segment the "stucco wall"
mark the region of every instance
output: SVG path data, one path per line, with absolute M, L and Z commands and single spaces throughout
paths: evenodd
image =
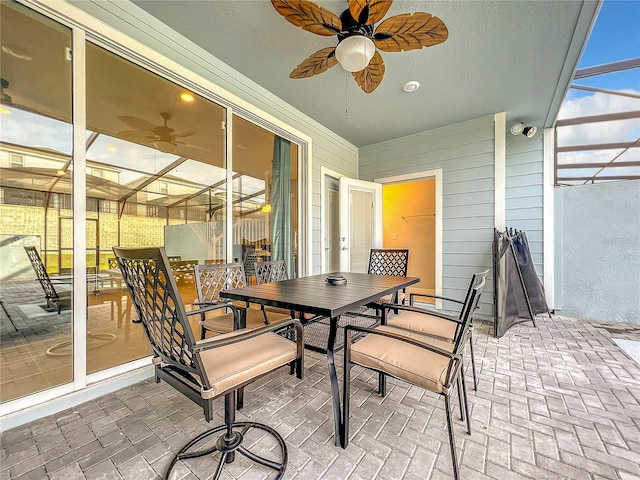
M 560 275 L 555 284 L 560 301 L 555 307 L 563 314 L 582 319 L 632 322 L 640 325 L 640 181 L 625 181 L 601 184 L 556 188 L 556 218 L 560 220 L 556 233 L 556 258 L 561 264 Z

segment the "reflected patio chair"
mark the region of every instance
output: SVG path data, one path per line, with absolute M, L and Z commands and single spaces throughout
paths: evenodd
M 198 341 L 194 335 L 163 248 L 123 248 L 113 247 L 120 269 L 153 352 L 156 382 L 164 381 L 203 408 L 205 420 L 210 423 L 215 416 L 214 400 L 224 395 L 224 424 L 206 431 L 187 443 L 170 462 L 164 478 L 168 478 L 177 461 L 220 453 L 212 478 L 219 479 L 225 464 L 234 462 L 237 452 L 251 461 L 272 468 L 280 480 L 285 473 L 288 457 L 285 441 L 275 429 L 267 425 L 250 421 L 237 422 L 235 418 L 236 402 L 236 391 L 260 377 L 289 364 L 297 372 L 298 378 L 302 379 L 303 367 L 302 326 L 298 321 L 291 319 L 279 325 L 266 325 L 254 330 L 245 330 Z M 284 328 L 296 329 L 296 341 L 287 340 L 273 331 Z M 202 309 L 206 311 L 222 307 L 213 304 Z M 235 307 L 228 307 L 237 315 L 238 311 Z M 256 444 L 259 449 L 250 450 Z
M 256 270 L 255 272 L 256 264 L 260 261 L 260 256 L 256 254 L 256 248 L 248 248 L 245 253 L 243 260 L 244 272 L 248 281 L 249 281 L 256 276 Z
M 233 303 L 220 297 L 220 292 L 225 289 L 244 288 L 247 284 L 243 264 L 239 263 L 195 265 L 196 286 L 198 297 L 197 305 L 201 306 L 208 305 L 233 305 Z M 243 319 L 235 317 L 229 309 L 224 309 L 209 315 L 202 314 L 200 323 L 201 329 L 201 339 L 205 338 L 207 331 L 219 333 L 227 333 L 240 328 L 257 328 L 265 325 L 278 323 L 291 318 L 288 313 L 279 313 L 267 312 L 261 309 L 251 307 L 243 304 L 241 312 L 244 316 L 244 327 L 241 323 Z
M 383 324 L 374 328 L 366 328 L 350 325 L 345 327 L 343 394 L 343 413 L 344 417 L 343 434 L 343 447 L 347 448 L 349 441 L 349 432 L 351 372 L 353 364 L 378 372 L 381 383 L 388 375 L 438 394 L 444 397 L 446 418 L 453 469 L 454 479 L 459 479 L 458 467 L 453 426 L 451 415 L 452 407 L 450 397 L 457 384 L 460 401 L 461 417 L 466 419 L 467 433 L 471 434 L 471 428 L 464 376 L 462 372 L 464 344 L 467 340 L 469 324 L 485 284 L 484 278 L 481 283 L 474 286 L 459 329 L 453 342 L 440 341 L 411 330 Z M 388 310 L 395 307 L 391 304 L 382 306 L 382 317 L 384 322 Z M 367 334 L 364 338 L 354 343 L 352 337 L 354 332 Z M 382 397 L 386 392 L 381 384 L 379 388 Z
M 289 279 L 285 260 L 282 259 L 278 260 L 274 260 L 258 262 L 255 267 L 257 285 L 266 283 L 283 281 Z M 280 308 L 261 305 L 261 309 L 265 310 L 268 312 L 283 313 L 281 314 L 287 313 L 293 317 L 299 317 L 304 322 L 317 316 L 310 314 L 300 316 L 299 312 L 290 311 Z
M 46 300 L 46 309 L 52 311 L 56 309 L 59 315 L 63 307 L 70 308 L 71 304 L 71 291 L 62 291 L 58 292 L 54 286 L 54 282 L 57 285 L 71 285 L 72 281 L 72 277 L 66 277 L 53 280 L 51 279 L 41 258 L 35 246 L 25 246 L 24 248 L 36 275 L 37 279 L 41 286 L 44 292 Z
M 435 295 L 411 293 L 409 303 L 410 306 L 414 306 L 415 299 L 422 297 L 426 298 L 439 299 L 457 304 L 460 310 L 458 317 L 453 317 L 444 313 L 428 309 L 421 309 L 418 313 L 410 311 L 403 311 L 398 316 L 388 320 L 387 324 L 399 327 L 406 328 L 428 335 L 451 342 L 455 337 L 467 304 L 470 300 L 471 295 L 473 288 L 481 282 L 486 280 L 489 270 L 487 270 L 474 274 L 471 279 L 465 297 L 463 301 Z M 474 351 L 473 348 L 473 323 L 471 322 L 469 326 L 469 343 L 471 363 L 474 383 L 474 390 L 477 390 L 477 380 Z
M 285 260 L 272 260 L 259 262 L 255 266 L 256 283 L 259 284 L 283 281 L 288 279 L 288 275 Z
M 369 274 L 396 276 L 407 276 L 409 249 L 371 249 L 368 270 Z M 405 289 L 394 294 L 385 295 L 366 306 L 376 309 L 379 313 L 382 305 L 390 303 L 403 304 L 405 303 L 406 294 Z

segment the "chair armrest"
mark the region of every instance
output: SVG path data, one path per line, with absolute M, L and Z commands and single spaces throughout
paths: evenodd
M 265 334 L 265 333 L 283 329 L 293 324 L 296 329 L 297 345 L 302 345 L 303 328 L 301 322 L 295 319 L 290 319 L 280 323 L 272 325 L 267 325 L 254 329 L 246 329 L 238 330 L 225 334 L 220 335 L 203 340 L 197 341 L 193 348 L 193 352 L 200 352 L 215 348 L 226 346 L 243 341 Z
M 195 302 L 191 305 L 203 305 L 203 307 L 193 310 L 186 312 L 188 316 L 196 314 L 202 314 L 211 311 L 223 308 L 230 308 L 235 315 L 239 312 L 238 307 L 230 303 L 224 302 Z
M 447 297 L 445 297 L 436 295 L 426 294 L 411 293 L 410 296 L 410 305 L 413 305 L 414 297 L 421 297 L 437 299 L 443 300 L 463 305 L 464 303 L 465 302 Z
M 398 310 L 411 312 L 428 315 L 440 318 L 459 324 L 463 322 L 459 318 L 439 312 L 417 307 L 398 304 L 385 304 L 380 306 L 383 310 L 386 309 Z
M 461 356 L 445 350 L 431 344 L 412 338 L 403 336 L 394 332 L 385 331 L 374 328 L 369 328 L 352 325 L 347 325 L 345 328 L 345 350 L 347 347 L 349 335 L 346 335 L 347 331 L 352 330 L 364 333 L 382 336 L 393 339 L 416 346 L 451 359 L 461 360 Z

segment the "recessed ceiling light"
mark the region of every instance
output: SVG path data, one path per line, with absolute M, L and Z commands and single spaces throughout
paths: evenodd
M 185 92 L 183 92 L 180 96 L 181 100 L 185 102 L 189 103 L 194 101 L 194 97 L 191 93 Z
M 0 114 L 7 115 L 11 114 L 11 111 L 8 109 L 4 107 L 0 106 Z
M 415 91 L 420 87 L 420 83 L 417 81 L 408 81 L 402 86 L 402 90 L 405 92 L 410 93 Z
M 106 147 L 106 150 L 110 152 L 114 152 L 117 151 L 117 148 L 114 146 L 111 145 Z
M 63 176 L 65 173 L 65 171 L 63 170 L 57 170 L 56 175 L 59 176 Z

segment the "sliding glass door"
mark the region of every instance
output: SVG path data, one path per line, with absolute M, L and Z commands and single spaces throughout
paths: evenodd
M 73 138 L 72 115 L 72 91 L 71 30 L 16 3 L 2 1 L 0 5 L 1 75 L 0 120 L 0 303 L 0 401 L 4 402 L 73 381 L 72 357 L 73 337 L 71 304 L 73 252 L 72 247 L 73 236 L 72 187 L 73 165 L 71 154 Z

